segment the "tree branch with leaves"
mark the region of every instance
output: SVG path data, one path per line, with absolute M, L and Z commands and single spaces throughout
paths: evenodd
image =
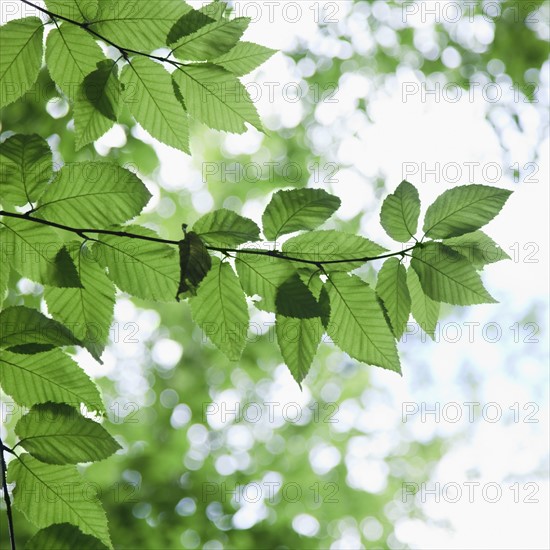
M 67 352 L 79 346 L 100 361 L 107 342 L 118 290 L 154 302 L 189 301 L 194 321 L 229 360 L 238 361 L 245 347 L 251 306 L 274 315 L 277 340 L 284 361 L 298 384 L 307 376 L 324 333 L 350 357 L 401 374 L 397 346 L 411 315 L 433 339 L 441 303 L 469 305 L 496 301 L 483 286 L 480 273 L 485 265 L 508 257 L 481 229 L 499 213 L 511 192 L 482 185 L 458 186 L 442 194 L 427 208 L 421 237 L 417 235 L 421 208 L 418 190 L 405 180 L 383 202 L 379 219 L 388 236 L 399 244 L 393 252 L 363 236 L 321 227 L 340 208 L 340 199 L 322 189 L 307 188 L 275 191 L 262 214 L 261 224 L 225 208 L 201 216 L 185 234 L 166 239 L 145 226 L 132 224 L 152 197 L 139 176 L 111 162 L 67 163 L 54 173 L 50 145 L 39 135 L 12 134 L 0 145 L 0 387 L 26 412 L 15 425 L 16 444 L 11 448 L 0 442 L 3 492 L 7 508 L 11 545 L 15 548 L 11 503 L 41 530 L 29 542 L 29 548 L 112 547 L 106 516 L 98 499 L 82 491 L 87 484 L 76 464 L 105 460 L 121 447 L 101 424 L 105 409 L 98 388 Z M 83 147 L 103 136 L 126 108 L 147 132 L 164 143 L 189 153 L 189 118 L 219 130 L 243 133 L 247 124 L 262 129 L 257 112 L 239 79 L 273 55 L 273 50 L 240 40 L 250 20 L 228 16 L 224 2 L 216 2 L 196 11 L 178 0 L 130 3 L 116 0 L 46 1 L 46 9 L 21 0 L 49 17 L 45 24 L 36 16 L 8 22 L 0 33 L 0 107 L 20 99 L 36 83 L 44 52 L 44 29 L 48 29 L 45 51 L 46 66 L 56 86 L 72 103 L 77 147 Z M 2 308 L 10 283 L 21 276 L 42 285 L 47 314 L 20 304 Z M 374 288 L 353 271 L 373 262 L 382 262 Z M 28 490 L 53 495 L 52 502 L 26 498 Z M 4 451 L 14 456 L 7 469 Z M 11 499 L 7 483 L 16 483 Z M 167 55 L 152 54 L 161 48 Z

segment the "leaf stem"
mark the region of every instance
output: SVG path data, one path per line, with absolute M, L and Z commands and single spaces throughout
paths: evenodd
M 331 260 L 314 260 L 296 257 L 287 255 L 280 251 L 276 250 L 240 249 L 210 246 L 206 245 L 206 249 L 227 254 L 232 253 L 249 254 L 273 257 L 283 260 L 313 265 L 324 272 L 324 266 L 352 262 L 363 263 L 388 258 L 395 256 L 402 256 L 418 247 L 418 243 L 413 246 L 403 250 L 375 256 L 368 256 L 356 258 L 351 258 Z M 83 239 L 87 239 L 94 240 L 86 234 L 91 233 L 101 234 L 134 239 L 172 245 L 179 245 L 180 241 L 148 236 L 122 231 L 106 229 L 84 228 L 76 228 L 62 224 L 30 216 L 29 212 L 23 213 L 17 213 L 0 210 L 0 215 L 18 219 L 22 219 L 49 226 L 62 230 L 74 233 Z
M 16 550 L 15 535 L 13 521 L 11 500 L 8 489 L 7 480 L 7 467 L 4 455 L 4 449 L 14 454 L 15 454 L 9 447 L 5 446 L 0 437 L 0 467 L 2 471 L 2 483 L 4 500 L 6 504 L 6 509 L 11 550 Z

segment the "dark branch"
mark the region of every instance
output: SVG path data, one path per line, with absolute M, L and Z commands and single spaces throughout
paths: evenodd
M 180 66 L 188 66 L 188 64 L 164 57 L 157 56 L 147 53 L 121 46 L 101 34 L 90 28 L 93 22 L 79 22 L 66 17 L 34 4 L 28 0 L 19 0 L 23 3 L 30 6 L 47 15 L 54 20 L 60 20 L 77 26 L 83 29 L 97 38 L 118 49 L 126 60 L 128 60 L 128 54 L 140 55 L 152 59 L 163 62 L 167 62 L 177 67 Z
M 332 260 L 311 260 L 287 255 L 281 251 L 275 250 L 240 249 L 210 246 L 206 246 L 207 250 L 219 252 L 226 254 L 235 253 L 267 256 L 289 261 L 313 265 L 324 271 L 323 266 L 334 264 L 349 263 L 349 262 L 366 263 L 371 261 L 383 259 L 395 256 L 401 256 L 419 246 L 416 244 L 409 248 L 399 251 L 376 256 L 369 256 L 357 258 L 351 258 Z M 171 245 L 179 245 L 180 241 L 142 235 L 121 231 L 105 229 L 83 228 L 76 228 L 42 219 L 32 217 L 28 213 L 16 213 L 0 210 L 0 215 L 13 218 L 22 219 L 49 226 L 62 230 L 74 233 L 83 239 L 88 240 L 92 239 L 87 235 L 93 233 L 98 234 L 111 235 L 123 238 L 128 238 Z
M 3 444 L 2 440 L 0 438 L 0 467 L 2 471 L 2 483 L 4 500 L 6 504 L 6 509 L 11 550 L 16 550 L 15 535 L 13 523 L 12 508 L 7 482 L 7 467 L 4 456 L 4 449 L 14 454 L 13 450 Z

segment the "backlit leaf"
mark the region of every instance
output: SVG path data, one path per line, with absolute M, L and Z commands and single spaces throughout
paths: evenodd
M 276 301 L 276 307 L 277 313 L 287 317 L 300 318 L 307 318 L 320 317 L 322 313 L 319 303 L 303 281 L 298 273 L 295 273 L 280 285 L 277 290 Z
M 56 257 L 58 252 L 62 245 L 56 232 L 50 227 L 38 224 L 29 220 L 4 217 L 0 222 L 0 251 L 3 261 L 8 261 L 13 269 L 21 275 L 39 283 L 56 285 L 58 280 L 56 272 L 58 268 Z
M 97 461 L 104 459 L 116 452 L 121 447 L 100 424 L 82 416 L 75 408 L 65 404 L 46 403 L 33 406 L 29 412 L 19 419 L 15 427 L 15 432 L 20 439 L 17 445 L 22 445 L 30 454 L 39 460 L 51 464 L 72 464 Z
M 25 550 L 43 550 L 47 548 L 59 550 L 74 550 L 76 547 L 79 550 L 105 550 L 107 547 L 97 539 L 88 535 L 85 535 L 76 527 L 67 523 L 54 524 L 37 532 L 25 545 Z
M 162 243 L 126 237 L 107 235 L 100 235 L 94 249 L 101 264 L 108 268 L 108 276 L 120 289 L 137 297 L 159 301 L 174 301 L 180 278 L 178 257 L 175 248 Z M 158 238 L 154 232 L 143 227 L 137 226 L 125 226 L 123 231 L 152 238 Z
M 178 41 L 182 37 L 190 35 L 194 33 L 201 28 L 211 23 L 215 22 L 215 20 L 207 15 L 202 11 L 193 9 L 182 16 L 174 25 L 171 29 L 167 37 L 167 44 L 171 45 Z
M 214 129 L 241 134 L 246 131 L 246 122 L 263 132 L 262 126 L 255 107 L 251 100 L 245 87 L 234 75 L 222 67 L 209 63 L 202 63 L 191 66 L 178 66 L 172 75 L 180 89 L 190 116 Z
M 135 119 L 147 132 L 160 141 L 185 152 L 189 152 L 189 136 L 187 115 L 182 105 L 175 96 L 172 84 L 172 77 L 161 65 L 143 57 L 134 57 L 129 64 L 123 68 L 120 79 L 124 87 L 124 100 Z
M 510 258 L 508 254 L 487 235 L 483 232 L 479 230 L 462 236 L 443 240 L 443 243 L 462 255 L 478 269 L 482 269 L 486 265 Z
M 384 317 L 382 310 L 375 293 L 367 284 L 358 277 L 347 275 L 343 273 L 332 273 L 327 284 L 331 310 L 330 321 L 326 331 L 340 349 L 356 359 L 365 363 L 382 367 L 400 373 L 401 370 L 394 337 Z
M 35 344 L 57 346 L 75 345 L 80 343 L 70 330 L 56 321 L 47 317 L 38 311 L 24 306 L 11 306 L 0 312 L 0 348 L 10 348 L 14 346 L 22 346 L 30 344 Z
M 209 337 L 212 341 L 230 360 L 235 361 L 239 360 L 245 345 L 249 319 L 248 308 L 244 293 L 234 272 L 230 265 L 215 258 L 212 267 L 198 288 L 197 296 L 191 299 L 191 306 L 194 320 L 203 330 L 204 335 Z
M 463 256 L 449 247 L 437 242 L 428 242 L 423 247 L 414 249 L 411 265 L 418 275 L 423 291 L 434 300 L 456 305 L 467 305 L 496 302 L 483 286 L 481 279 L 472 264 Z
M 332 271 L 350 271 L 358 268 L 370 259 L 384 253 L 388 250 L 364 237 L 356 235 L 333 230 L 320 230 L 305 233 L 292 238 L 284 243 L 282 249 L 285 254 L 294 258 L 306 260 L 310 262 L 323 262 L 325 269 Z
M 254 43 L 240 41 L 227 53 L 215 59 L 213 62 L 217 65 L 221 66 L 237 76 L 243 76 L 249 73 L 261 65 L 276 53 L 276 51 Z
M 440 310 L 440 303 L 433 300 L 424 293 L 417 275 L 413 268 L 407 269 L 407 283 L 410 293 L 412 314 L 415 320 L 425 333 L 433 339 L 435 338 L 435 332 Z
M 9 263 L 5 262 L 0 270 L 0 311 L 2 310 L 2 306 L 7 293 L 10 274 L 10 268 Z M 1 239 L 1 232 L 0 237 Z
M 237 253 L 236 267 L 242 287 L 248 296 L 252 297 L 256 295 L 260 296 L 260 300 L 254 302 L 255 306 L 261 310 L 275 312 L 276 310 L 276 297 L 279 286 L 293 274 L 295 270 L 291 262 L 270 256 L 249 254 L 242 252 Z
M 339 198 L 332 195 L 321 189 L 310 189 L 306 188 L 283 191 L 279 191 L 273 195 L 262 216 L 262 221 L 264 233 L 267 239 L 275 241 L 280 236 L 297 231 L 314 229 L 326 221 L 340 206 L 341 202 Z
M 46 527 L 54 523 L 66 522 L 75 525 L 84 533 L 94 536 L 110 548 L 112 547 L 109 535 L 106 515 L 96 494 L 95 490 L 85 478 L 79 474 L 75 466 L 55 466 L 41 462 L 25 453 L 9 464 L 8 475 L 10 482 L 17 482 L 13 494 L 15 507 L 23 513 L 28 520 L 41 528 Z
M 143 183 L 136 175 L 114 163 L 100 162 L 80 162 L 67 164 L 63 166 L 40 199 L 33 215 L 49 221 L 85 228 L 103 228 L 128 221 L 138 215 L 152 196 Z
M 13 20 L 0 27 L 0 108 L 12 103 L 26 93 L 37 80 L 42 61 L 43 42 L 43 23 L 38 17 L 27 17 L 26 18 Z
M 74 105 L 74 112 L 76 145 L 78 149 L 98 139 L 110 129 L 117 120 L 120 109 L 120 98 L 121 94 L 116 65 L 110 60 L 106 60 L 99 63 L 97 68 L 85 77 L 78 89 Z
M 427 209 L 423 228 L 425 235 L 434 238 L 446 238 L 455 237 L 478 230 L 493 219 L 500 211 L 512 193 L 510 190 L 481 185 L 467 185 L 453 188 L 444 192 Z
M 46 46 L 46 63 L 51 77 L 68 98 L 76 98 L 78 88 L 86 76 L 93 72 L 105 57 L 101 49 L 90 34 L 77 26 L 66 23 L 54 29 L 48 34 Z
M 196 295 L 196 289 L 212 267 L 212 259 L 201 238 L 194 232 L 187 232 L 184 238 L 179 244 L 180 268 L 180 280 L 176 296 L 178 302 L 180 294 L 188 293 L 192 295 Z
M 406 270 L 402 263 L 396 258 L 389 258 L 384 263 L 379 272 L 376 287 L 376 292 L 383 302 L 390 320 L 392 330 L 396 339 L 400 339 L 405 329 L 411 309 L 411 299 L 407 285 Z
M 36 202 L 45 189 L 47 183 L 52 175 L 52 153 L 46 140 L 35 134 L 29 135 L 16 134 L 8 138 L 1 144 L 0 153 L 0 186 L 1 192 L 0 201 L 19 206 Z
M 240 17 L 235 19 L 229 20 L 224 19 L 206 24 L 193 32 L 184 35 L 178 38 L 175 42 L 170 44 L 173 55 L 179 59 L 190 61 L 204 61 L 211 60 L 230 51 L 237 43 L 250 22 L 250 18 Z M 183 18 L 197 18 L 193 13 L 187 13 Z M 187 30 L 191 29 L 193 25 L 189 24 Z
M 193 224 L 193 231 L 200 236 L 203 241 L 209 245 L 219 247 L 225 247 L 229 248 L 235 246 L 248 242 L 259 240 L 259 229 L 255 222 L 226 209 L 218 209 L 203 216 Z
M 413 185 L 404 180 L 396 189 L 394 193 L 389 195 L 384 201 L 382 207 L 380 217 L 381 224 L 385 230 L 387 234 L 395 240 L 401 242 L 407 242 L 413 238 L 417 230 L 418 220 L 420 213 L 420 201 L 418 191 Z
M 94 31 L 113 40 L 122 47 L 147 52 L 163 47 L 166 43 L 166 38 L 173 25 L 187 12 L 191 9 L 186 3 L 180 0 L 153 0 L 130 2 L 126 0 L 100 0 L 98 14 L 88 27 Z
M 49 287 L 45 287 L 44 296 L 50 313 L 53 317 L 66 325 L 71 327 L 76 337 L 81 340 L 94 357 L 100 358 L 107 341 L 113 316 L 115 300 L 115 288 L 95 254 L 93 247 L 76 242 L 70 242 L 67 246 L 82 286 L 78 288 L 62 289 Z
M 84 22 L 92 20 L 95 18 L 98 12 L 99 5 L 99 0 L 45 0 L 45 4 L 49 11 L 75 21 Z
M 103 412 L 104 408 L 98 389 L 77 363 L 60 350 L 55 350 L 29 355 L 13 353 L 1 349 L 0 354 L 0 384 L 5 392 L 13 398 L 16 403 L 29 407 L 41 403 L 54 402 L 71 404 L 78 408 L 82 402 L 88 409 Z
M 277 340 L 284 360 L 296 382 L 300 384 L 306 376 L 309 370 L 322 338 L 324 332 L 324 328 L 320 318 L 318 317 L 303 319 L 287 317 L 277 314 L 276 319 L 276 326 Z

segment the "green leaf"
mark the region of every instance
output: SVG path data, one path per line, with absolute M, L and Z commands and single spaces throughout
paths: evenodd
M 307 260 L 311 262 L 329 262 L 324 264 L 325 269 L 332 271 L 350 271 L 358 268 L 371 258 L 376 257 L 388 250 L 364 237 L 332 230 L 321 230 L 313 231 L 293 237 L 284 243 L 282 249 L 285 254 L 292 257 Z M 348 259 L 355 259 L 352 261 L 343 261 Z
M 0 354 L 0 384 L 5 392 L 11 396 L 18 404 L 29 407 L 41 403 L 52 402 L 73 404 L 77 409 L 83 402 L 89 410 L 104 412 L 104 407 L 97 388 L 76 362 L 60 350 L 53 350 L 32 355 L 18 354 L 2 350 Z
M 440 310 L 440 303 L 433 300 L 424 293 L 417 275 L 414 269 L 407 269 L 407 283 L 410 293 L 412 314 L 415 320 L 425 333 L 433 339 L 435 338 L 435 332 Z
M 105 57 L 101 49 L 89 33 L 77 26 L 66 23 L 48 33 L 46 44 L 46 63 L 50 74 L 53 80 L 64 93 L 68 97 L 72 99 L 76 97 L 78 88 L 86 76 L 95 70 L 97 66 Z
M 40 344 L 56 346 L 75 345 L 80 344 L 79 340 L 75 337 L 71 331 L 56 321 L 47 317 L 38 311 L 24 306 L 11 306 L 0 312 L 0 348 L 7 348 L 15 346 L 21 346 L 29 344 Z
M 320 278 L 321 273 L 314 265 L 309 267 L 301 267 L 296 270 L 299 276 L 302 281 L 309 289 L 312 294 L 316 300 L 319 300 L 321 292 L 324 287 L 324 283 Z
M 108 530 L 107 518 L 95 491 L 83 476 L 79 474 L 75 466 L 53 466 L 39 461 L 25 453 L 19 456 L 17 460 L 12 461 L 8 470 L 8 480 L 17 484 L 13 492 L 14 500 L 14 506 L 23 513 L 28 520 L 41 528 L 46 527 L 53 523 L 61 523 L 66 522 L 77 526 L 83 533 L 91 535 L 97 538 L 107 546 L 112 548 Z
M 478 269 L 482 269 L 486 265 L 510 258 L 508 254 L 487 235 L 480 230 L 465 235 L 444 240 L 443 243 L 462 255 Z
M 186 3 L 180 0 L 154 0 L 131 2 L 124 0 L 101 0 L 98 15 L 88 27 L 100 34 L 109 38 L 122 47 L 144 52 L 148 52 L 165 46 L 168 33 L 172 27 L 185 13 L 191 9 Z
M 198 11 L 202 13 L 215 20 L 221 20 L 224 15 L 225 11 L 227 7 L 227 2 L 223 2 L 219 0 L 214 0 L 207 4 L 202 6 Z
M 98 139 L 108 131 L 113 126 L 117 119 L 120 111 L 120 97 L 121 93 L 116 64 L 109 60 L 98 63 L 98 68 L 85 77 L 78 89 L 74 105 L 74 113 L 76 146 L 78 150 L 85 145 Z
M 319 276 L 319 272 L 312 269 L 300 268 L 297 271 L 301 279 L 318 302 L 319 311 L 322 323 L 325 328 L 327 327 L 330 319 L 330 302 L 326 286 Z
M 248 242 L 260 240 L 260 231 L 256 223 L 250 219 L 241 216 L 232 211 L 225 209 L 219 209 L 205 215 L 195 222 L 193 226 L 193 231 L 200 236 L 203 241 L 209 245 L 219 247 L 225 247 L 229 248 L 235 246 Z
M 217 65 L 221 66 L 232 73 L 237 76 L 244 76 L 261 65 L 278 51 L 253 43 L 241 41 L 227 53 L 215 59 L 213 62 Z
M 236 255 L 236 267 L 242 287 L 247 295 L 252 297 L 257 295 L 262 299 L 253 303 L 260 310 L 272 312 L 276 312 L 276 299 L 278 287 L 295 272 L 291 262 L 266 255 L 257 255 L 241 252 Z
M 463 256 L 447 246 L 436 242 L 429 242 L 414 250 L 411 265 L 418 275 L 423 291 L 434 300 L 456 305 L 469 305 L 485 303 L 496 303 L 483 286 L 481 279 L 472 264 Z
M 359 361 L 401 373 L 399 359 L 393 334 L 384 317 L 382 310 L 375 293 L 366 283 L 356 276 L 351 276 L 341 273 L 335 273 L 330 275 L 327 286 L 331 309 L 330 323 L 327 328 L 327 332 L 340 349 Z
M 48 10 L 56 14 L 78 22 L 84 22 L 93 20 L 97 15 L 99 7 L 99 0 L 45 0 L 45 3 Z
M 59 278 L 57 272 L 59 264 L 55 261 L 57 254 L 62 244 L 54 230 L 47 226 L 38 224 L 29 220 L 4 217 L 0 222 L 0 227 L 4 226 L 0 231 L 0 241 L 2 245 L 2 259 L 9 261 L 11 267 L 21 275 L 39 283 L 56 285 Z
M 413 185 L 404 180 L 396 189 L 393 194 L 388 195 L 383 203 L 380 216 L 380 221 L 387 234 L 395 240 L 399 242 L 408 242 L 415 234 L 417 230 L 421 206 L 418 191 Z
M 300 269 L 279 287 L 277 295 L 277 308 L 279 312 L 276 316 L 276 329 L 278 344 L 286 364 L 294 378 L 300 386 L 302 381 L 308 373 L 330 317 L 330 303 L 324 284 L 315 273 L 308 269 Z M 295 289 L 300 289 L 298 294 Z
M 130 111 L 140 125 L 155 138 L 168 145 L 189 153 L 189 133 L 187 116 L 183 107 L 176 97 L 172 86 L 171 75 L 160 65 L 147 58 L 135 57 L 123 69 L 121 75 L 121 82 L 124 87 L 124 99 Z
M 262 223 L 265 236 L 270 240 L 276 240 L 279 236 L 301 230 L 309 230 L 314 229 L 326 221 L 340 206 L 341 202 L 339 198 L 332 195 L 321 189 L 306 189 L 279 191 L 273 195 L 262 216 Z
M 214 258 L 212 268 L 200 285 L 197 292 L 197 296 L 191 299 L 191 304 L 193 319 L 203 330 L 204 334 L 232 361 L 239 360 L 245 346 L 249 320 L 248 309 L 244 293 L 234 272 L 230 265 Z
M 61 524 L 54 524 L 37 532 L 25 545 L 25 550 L 42 550 L 46 549 L 65 550 L 73 550 L 77 548 L 79 550 L 105 550 L 107 547 L 95 538 L 84 534 L 76 527 L 67 523 Z
M 115 300 L 115 287 L 94 255 L 94 248 L 74 241 L 67 245 L 81 283 L 81 288 L 60 289 L 49 287 L 45 288 L 44 295 L 49 311 L 53 318 L 72 328 L 75 335 L 98 360 L 101 355 L 107 342 L 113 315 Z
M 262 132 L 262 126 L 255 107 L 250 98 L 246 89 L 235 76 L 223 68 L 209 63 L 202 63 L 194 66 L 178 66 L 172 75 L 180 89 L 190 115 L 196 119 L 214 129 L 241 134 L 247 130 L 244 122 L 247 122 Z
M 406 270 L 402 263 L 396 258 L 389 258 L 384 263 L 378 275 L 376 292 L 383 302 L 389 317 L 393 333 L 396 339 L 400 339 L 405 329 L 411 309 L 411 299 L 407 285 L 407 279 Z
M 9 263 L 5 262 L 0 270 L 0 311 L 2 310 L 2 306 L 7 293 L 10 274 L 10 268 Z M 0 238 L 1 236 L 1 230 L 0 232 Z M 1 244 L 1 239 L 0 242 Z
M 27 135 L 17 134 L 10 137 L 2 143 L 0 153 L 0 186 L 2 191 L 0 201 L 18 206 L 22 206 L 31 203 L 36 202 L 46 187 L 47 183 L 52 175 L 52 153 L 47 142 L 37 134 Z
M 241 17 L 231 20 L 223 19 L 219 21 L 214 21 L 199 28 L 194 32 L 181 36 L 174 42 L 169 44 L 172 49 L 173 55 L 179 59 L 190 61 L 207 61 L 226 53 L 230 51 L 237 43 L 250 23 L 250 19 L 245 17 Z M 192 13 L 188 13 L 183 18 L 194 17 Z M 187 29 L 192 28 L 191 25 L 187 25 Z
M 74 263 L 66 247 L 64 245 L 57 253 L 54 261 L 56 266 L 56 279 L 53 286 L 64 289 L 71 288 L 81 288 L 82 286 L 79 276 Z
M 295 273 L 285 281 L 278 287 L 276 297 L 276 307 L 277 313 L 286 317 L 297 318 L 301 319 L 319 317 L 322 315 L 321 307 L 309 288 L 306 285 L 298 273 Z
M 180 278 L 178 259 L 175 248 L 161 243 L 132 238 L 99 234 L 96 253 L 101 264 L 108 268 L 109 278 L 122 290 L 140 298 L 158 301 L 174 301 Z M 125 226 L 124 230 L 130 233 L 141 235 L 152 238 L 159 238 L 154 232 L 139 226 Z
M 500 211 L 512 192 L 508 190 L 482 185 L 468 185 L 453 188 L 441 194 L 427 210 L 423 229 L 426 236 L 443 239 L 458 236 L 475 231 L 491 221 Z
M 100 162 L 80 162 L 67 164 L 60 170 L 41 198 L 33 215 L 46 220 L 76 227 L 105 228 L 128 220 L 138 215 L 150 199 L 151 195 L 143 183 L 136 175 L 114 163 Z
M 38 17 L 28 17 L 23 19 L 13 20 L 0 27 L 0 108 L 13 102 L 25 94 L 37 80 L 42 62 L 42 56 L 43 24 Z
M 98 423 L 81 415 L 76 409 L 66 404 L 47 403 L 33 406 L 27 414 L 20 418 L 15 427 L 15 432 L 20 439 L 17 445 L 22 445 L 32 456 L 41 461 L 50 464 L 74 464 L 82 462 L 94 462 L 107 458 L 121 448 L 108 432 Z
M 210 270 L 212 266 L 212 259 L 202 239 L 195 232 L 186 232 L 183 240 L 179 242 L 180 270 L 180 280 L 176 296 L 178 302 L 180 294 L 185 294 L 196 295 L 196 290 L 198 286 Z
M 206 15 L 203 11 L 195 10 L 193 9 L 182 16 L 174 25 L 171 29 L 167 37 L 166 43 L 171 46 L 182 37 L 192 34 L 206 25 L 214 22 L 216 20 Z
M 278 343 L 284 360 L 292 375 L 301 388 L 301 383 L 308 373 L 322 338 L 324 332 L 324 328 L 320 318 L 301 319 L 285 317 L 281 315 L 276 315 L 276 331 Z

